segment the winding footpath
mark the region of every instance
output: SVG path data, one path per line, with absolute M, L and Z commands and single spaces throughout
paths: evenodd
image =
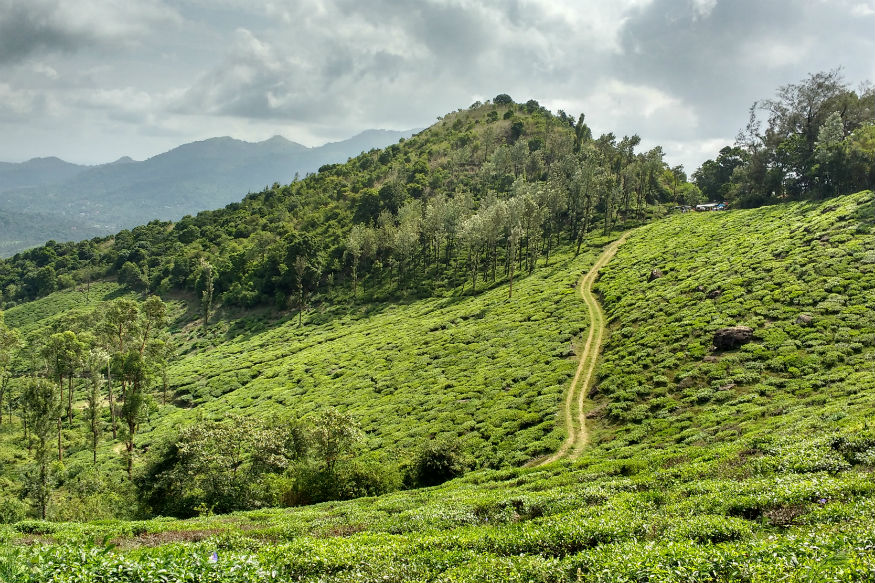
M 587 306 L 590 318 L 586 341 L 579 356 L 579 364 L 562 407 L 562 411 L 567 435 L 566 439 L 556 452 L 536 465 L 543 465 L 564 458 L 579 456 L 588 441 L 589 436 L 586 427 L 586 418 L 584 409 L 585 401 L 594 379 L 598 357 L 604 340 L 606 316 L 593 293 L 592 288 L 600 269 L 606 265 L 616 253 L 627 237 L 627 233 L 606 247 L 590 270 L 581 280 L 579 287 L 581 296 Z

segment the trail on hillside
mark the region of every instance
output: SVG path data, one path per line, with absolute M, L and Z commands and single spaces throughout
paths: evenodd
M 605 314 L 593 293 L 592 288 L 600 269 L 608 263 L 627 237 L 627 233 L 606 247 L 593 266 L 581 280 L 579 287 L 581 296 L 587 306 L 590 320 L 586 341 L 579 356 L 579 363 L 563 404 L 562 409 L 567 435 L 566 439 L 557 451 L 536 465 L 547 464 L 565 457 L 577 457 L 589 441 L 585 420 L 584 404 L 594 378 L 597 361 L 605 335 Z

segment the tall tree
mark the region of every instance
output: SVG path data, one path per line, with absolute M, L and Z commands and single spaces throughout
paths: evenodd
M 298 292 L 298 304 L 299 326 L 302 326 L 302 318 L 304 307 L 304 277 L 309 267 L 309 263 L 305 257 L 299 254 L 295 259 L 294 263 Z
M 56 419 L 63 413 L 59 405 L 60 400 L 53 384 L 45 379 L 34 377 L 26 381 L 21 397 L 26 417 L 31 434 L 36 438 L 37 444 L 33 451 L 36 465 L 36 475 L 32 481 L 33 485 L 32 491 L 37 505 L 40 518 L 45 520 L 50 491 L 49 447 L 48 442 Z
M 106 382 L 102 373 L 107 368 L 110 358 L 109 353 L 100 348 L 92 348 L 86 358 L 86 365 L 89 381 L 89 388 L 87 396 L 87 406 L 86 411 L 92 448 L 93 463 L 97 462 L 97 452 L 101 431 L 101 417 L 102 385 Z
M 3 407 L 4 399 L 8 399 L 7 391 L 12 375 L 12 364 L 20 348 L 20 336 L 17 330 L 9 327 L 5 324 L 3 311 L 0 311 L 0 425 L 3 421 Z
M 142 357 L 137 350 L 131 350 L 121 356 L 118 362 L 120 375 L 127 383 L 127 389 L 121 411 L 121 416 L 125 423 L 125 430 L 124 435 L 128 478 L 132 479 L 132 472 L 134 448 L 134 439 L 145 412 L 147 398 L 144 389 L 146 378 L 146 368 Z
M 201 258 L 199 266 L 199 273 L 196 288 L 200 291 L 201 297 L 201 305 L 203 317 L 203 327 L 205 331 L 208 326 L 213 307 L 216 275 L 215 268 L 210 262 L 205 259 Z

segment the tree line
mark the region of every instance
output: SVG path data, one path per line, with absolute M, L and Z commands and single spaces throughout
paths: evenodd
M 24 475 L 25 496 L 33 501 L 40 517 L 45 518 L 53 480 L 53 468 L 62 466 L 70 443 L 78 443 L 76 432 L 84 435 L 94 466 L 98 461 L 98 452 L 105 433 L 111 433 L 113 441 L 120 440 L 124 445 L 122 456 L 128 479 L 133 475 L 134 443 L 140 425 L 155 404 L 157 394 L 166 404 L 168 387 L 167 364 L 173 353 L 173 344 L 166 330 L 167 306 L 156 296 L 150 296 L 143 302 L 122 298 L 111 301 L 85 320 L 66 322 L 74 329 L 46 330 L 25 344 L 18 331 L 6 325 L 0 311 L 0 409 L 9 412 L 5 419 L 0 415 L 0 424 L 11 425 L 13 411 L 18 413 L 21 444 L 31 455 L 31 463 Z M 78 399 L 84 395 L 85 404 L 80 410 Z
M 854 90 L 844 81 L 840 69 L 812 74 L 804 81 L 779 87 L 774 98 L 757 101 L 750 108 L 748 123 L 739 133 L 734 145 L 723 147 L 715 159 L 706 161 L 692 176 L 696 184 L 710 200 L 726 200 L 741 206 L 756 206 L 788 200 L 815 199 L 875 188 L 875 89 L 869 84 Z

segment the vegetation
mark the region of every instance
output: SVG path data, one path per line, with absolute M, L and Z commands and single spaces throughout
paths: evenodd
M 421 296 L 453 290 L 469 277 L 472 290 L 487 277 L 494 281 L 499 273 L 532 269 L 541 257 L 547 262 L 556 246 L 568 240 L 580 246 L 593 229 L 609 230 L 645 218 L 647 205 L 679 196 L 678 175 L 665 166 L 660 147 L 636 154 L 638 135 L 619 140 L 611 133 L 594 139 L 582 116 L 576 120 L 561 112 L 556 116 L 532 101 L 520 105 L 502 100 L 446 115 L 437 125 L 397 145 L 364 153 L 345 164 L 325 164 L 318 173 L 284 186 L 276 185 L 217 211 L 206 211 L 171 224 L 157 221 L 109 237 L 76 243 L 50 243 L 0 262 L 0 299 L 6 307 L 109 276 L 135 291 L 162 294 L 182 290 L 203 294 L 203 262 L 212 266 L 214 304 L 303 308 L 304 299 L 321 298 L 340 290 L 366 300 L 408 295 Z
M 839 69 L 813 74 L 802 82 L 781 87 L 774 98 L 755 102 L 750 111 L 750 121 L 740 133 L 734 146 L 724 146 L 715 160 L 708 160 L 693 174 L 694 182 L 710 200 L 727 200 L 739 206 L 749 207 L 789 200 L 816 199 L 873 187 L 875 183 L 875 91 L 870 84 L 855 92 L 843 80 Z
M 699 196 L 679 170 L 665 167 L 659 149 L 636 155 L 637 138 L 592 137 L 584 121 L 502 96 L 443 118 L 435 127 L 396 146 L 322 169 L 319 174 L 172 225 L 157 222 L 105 240 L 37 249 L 0 265 L 7 311 L 0 327 L 1 422 L 0 579 L 28 581 L 154 580 L 529 581 L 867 581 L 875 575 L 873 398 L 875 258 L 875 203 L 871 192 L 759 209 L 665 217 L 656 203 L 677 204 Z M 625 241 L 595 283 L 606 313 L 607 337 L 595 385 L 584 405 L 590 441 L 577 458 L 539 466 L 565 439 L 560 407 L 576 366 L 574 357 L 591 324 L 576 284 L 621 230 Z M 743 331 L 730 346 L 717 341 L 727 332 Z
M 799 203 L 748 211 L 675 216 L 632 231 L 598 284 L 612 328 L 593 401 L 589 405 L 593 441 L 578 460 L 539 467 L 478 470 L 436 487 L 290 509 L 267 509 L 179 521 L 168 519 L 57 524 L 26 519 L 4 528 L 0 565 L 4 578 L 23 581 L 200 579 L 221 581 L 324 580 L 474 581 L 509 580 L 542 581 L 868 581 L 875 575 L 873 515 L 875 438 L 868 414 L 873 410 L 872 360 L 875 355 L 875 331 L 869 314 L 875 281 L 875 209 L 871 191 L 816 204 Z M 712 336 L 720 327 L 737 324 L 754 327 L 754 339 L 736 349 L 717 351 L 711 347 Z M 19 540 L 45 541 L 41 544 L 14 544 Z M 649 277 L 656 267 L 664 277 Z M 300 330 L 291 320 L 284 327 Z

